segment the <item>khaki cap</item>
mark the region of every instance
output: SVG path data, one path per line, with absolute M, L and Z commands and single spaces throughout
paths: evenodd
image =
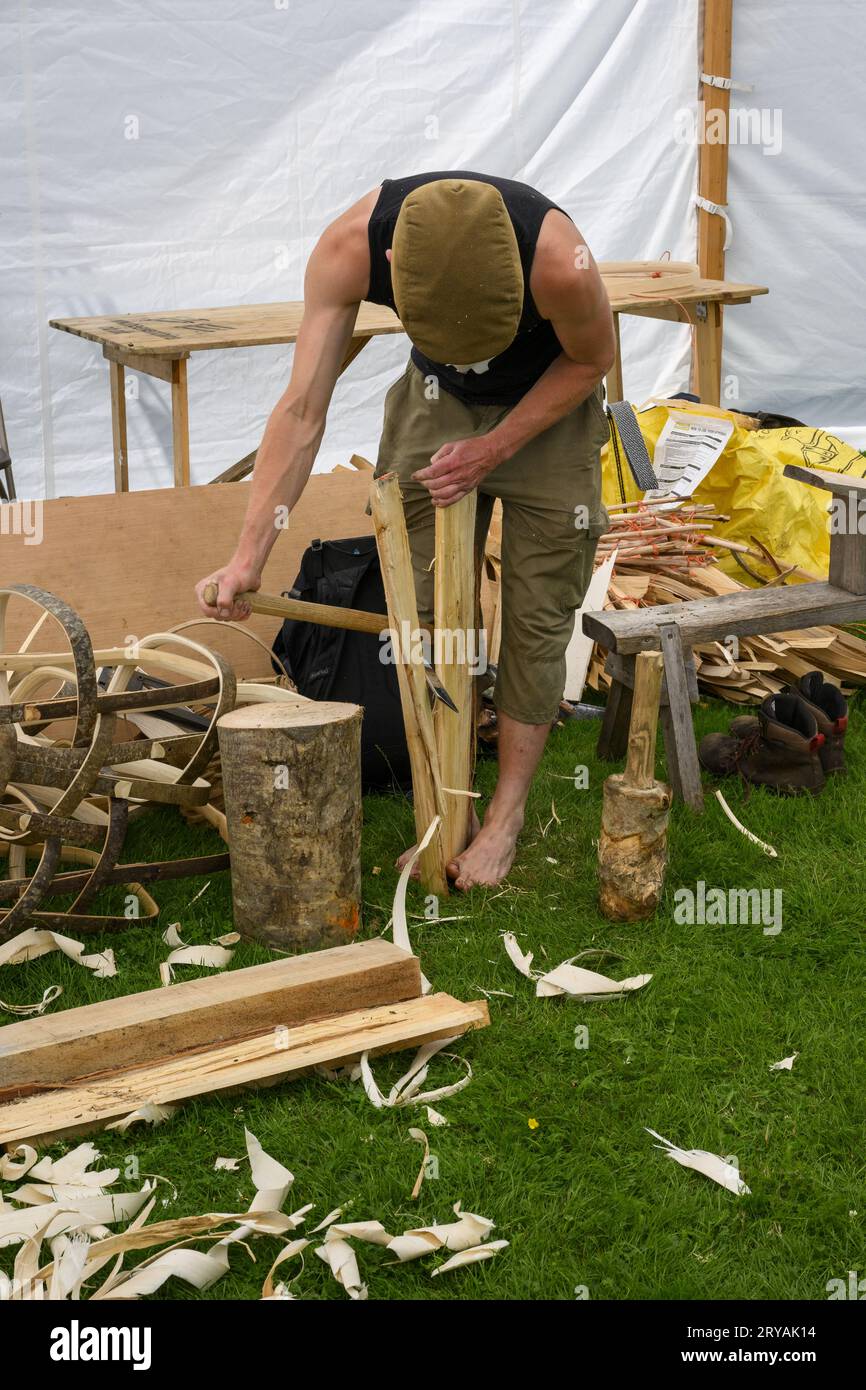
M 438 363 L 472 363 L 490 359 L 506 350 L 516 335 L 523 307 L 524 284 L 521 260 L 513 227 L 500 192 L 491 184 L 465 179 L 440 179 L 421 186 L 406 196 L 397 219 L 393 238 L 391 272 L 396 309 L 410 338 L 423 354 Z

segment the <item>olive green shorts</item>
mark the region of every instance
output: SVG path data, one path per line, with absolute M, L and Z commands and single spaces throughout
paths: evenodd
M 538 725 L 555 719 L 565 683 L 565 653 L 574 628 L 574 612 L 583 599 L 592 571 L 597 539 L 607 528 L 608 517 L 601 503 L 600 449 L 608 438 L 608 427 L 599 389 L 578 407 L 488 474 L 479 490 L 475 549 L 479 562 L 495 499 L 501 499 L 503 512 L 501 592 L 502 632 L 494 699 L 497 708 L 519 722 Z M 426 488 L 411 479 L 444 443 L 489 433 L 508 416 L 511 406 L 469 406 L 443 390 L 435 398 L 435 382 L 429 382 L 410 360 L 404 373 L 388 390 L 375 475 L 394 472 L 400 479 L 412 557 L 420 622 L 433 622 L 433 575 L 435 511 Z

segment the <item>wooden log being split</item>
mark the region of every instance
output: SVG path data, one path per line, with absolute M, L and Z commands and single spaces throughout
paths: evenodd
M 473 649 L 472 638 L 476 632 L 475 525 L 477 494 L 473 491 L 452 506 L 436 509 L 434 585 L 435 632 L 438 646 L 436 672 L 457 706 L 457 713 L 438 701 L 434 714 L 435 733 L 446 809 L 442 827 L 443 854 L 446 866 L 469 843 L 472 806 L 470 797 L 458 793 L 469 791 L 471 783 L 474 722 L 473 682 L 470 666 Z
M 645 652 L 637 657 L 626 770 L 605 779 L 599 851 L 600 907 L 605 916 L 614 920 L 634 921 L 650 916 L 657 906 L 663 884 L 667 858 L 667 826 L 672 795 L 669 786 L 655 780 L 654 769 L 663 660 L 660 653 Z
M 445 821 L 447 817 L 433 723 L 422 662 L 414 659 L 421 632 L 418 615 L 410 551 L 398 479 L 394 474 L 387 474 L 371 483 L 371 506 L 390 624 L 396 645 L 394 653 L 412 775 L 416 834 L 419 843 L 437 814 Z M 431 893 L 448 893 L 441 825 L 418 860 L 421 882 Z M 403 650 L 403 633 L 409 633 L 409 652 Z
M 301 705 L 263 704 L 242 707 L 220 718 L 218 728 L 231 869 L 235 927 L 243 935 L 282 949 L 309 949 L 346 944 L 358 930 L 360 914 L 361 775 L 360 770 L 361 708 L 350 704 L 310 701 Z

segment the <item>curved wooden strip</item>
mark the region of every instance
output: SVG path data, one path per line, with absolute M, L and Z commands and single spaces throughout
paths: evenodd
M 104 837 L 104 825 L 80 821 L 70 817 L 56 816 L 51 812 L 45 812 L 29 810 L 20 811 L 4 806 L 0 808 L 0 835 L 5 844 L 19 841 L 23 844 L 33 844 L 48 835 L 57 835 L 73 844 L 101 847 Z M 2 829 L 15 833 L 2 835 Z
M 109 822 L 102 851 L 86 883 L 69 909 L 69 914 L 80 914 L 107 881 L 111 871 L 116 864 L 124 843 L 128 823 L 129 807 L 126 801 L 111 796 L 109 803 Z
M 13 796 L 29 809 L 49 816 L 63 791 L 59 788 L 26 783 L 17 781 L 7 786 L 7 796 Z M 106 798 L 92 794 L 78 805 L 71 819 L 75 822 L 82 822 L 89 825 L 103 827 L 107 824 L 107 809 L 99 807 L 99 802 Z M 0 831 L 0 837 L 5 838 Z
M 77 700 L 72 747 L 86 750 L 80 766 L 52 809 L 52 814 L 59 818 L 74 810 L 90 789 L 101 769 L 104 747 L 112 741 L 116 721 L 114 715 L 100 716 L 98 709 L 95 659 L 89 635 L 79 615 L 59 597 L 32 585 L 21 584 L 0 590 L 0 646 L 5 638 L 5 620 L 9 597 L 22 597 L 53 616 L 63 629 L 68 641 L 76 680 Z M 2 692 L 8 696 L 8 679 L 2 676 Z M 45 660 L 39 657 L 39 665 L 44 668 Z M 52 835 L 52 827 L 46 826 L 47 834 Z
M 74 811 L 91 790 L 104 764 L 107 750 L 112 744 L 116 723 L 116 716 L 112 714 L 105 716 L 97 714 L 91 743 L 73 777 L 52 809 L 52 815 L 61 817 Z
M 64 932 L 73 929 L 76 935 L 107 930 L 120 930 L 128 927 L 132 921 L 138 923 L 156 918 L 159 913 L 159 906 L 141 883 L 126 876 L 130 870 L 135 872 L 140 868 L 151 869 L 158 866 L 121 866 L 110 867 L 103 886 L 123 885 L 138 898 L 141 911 L 135 919 L 124 916 L 102 916 L 82 914 L 71 917 L 67 911 L 31 911 L 29 926 Z M 50 894 L 73 891 L 85 886 L 92 876 L 91 871 L 67 874 L 55 874 L 50 883 Z M 84 863 L 94 869 L 102 859 L 102 854 L 77 846 L 61 846 L 60 862 Z M 0 883 L 0 901 L 7 900 L 20 890 L 21 882 L 7 881 Z M 9 856 L 17 846 L 0 844 L 0 856 Z M 44 851 L 45 842 L 36 844 L 35 848 Z M 193 860 L 189 862 L 197 866 L 204 861 Z M 228 860 L 228 855 L 213 857 Z M 170 865 L 187 861 L 169 861 Z
M 76 678 L 78 696 L 75 733 L 72 741 L 74 746 L 86 746 L 93 741 L 98 716 L 97 701 L 96 669 L 93 648 L 89 635 L 79 615 L 60 598 L 34 585 L 19 584 L 0 589 L 0 647 L 5 646 L 5 627 L 6 611 L 10 597 L 17 596 L 29 601 L 51 614 L 64 630 L 68 641 Z M 8 700 L 8 683 L 5 677 L 0 677 L 0 690 Z M 35 665 L 46 665 L 45 658 L 38 654 Z
M 179 685 L 133 691 L 129 690 L 112 695 L 100 694 L 97 701 L 100 713 L 140 711 L 187 704 L 205 700 L 219 691 L 219 678 L 214 678 Z M 0 725 L 7 723 L 33 724 L 51 722 L 55 720 L 74 716 L 77 703 L 76 696 L 57 697 L 48 701 L 24 701 L 18 694 L 17 684 L 11 694 L 19 703 L 0 705 Z M 61 675 L 68 679 L 68 673 L 60 671 Z
M 137 643 L 142 664 L 146 664 L 154 648 L 158 649 L 167 643 L 179 644 L 206 657 L 218 673 L 220 685 L 209 727 L 202 736 L 201 742 L 197 751 L 182 769 L 178 781 L 191 782 L 203 773 L 210 761 L 216 746 L 217 736 L 217 723 L 220 718 L 234 708 L 236 701 L 236 682 L 234 672 L 229 664 L 221 655 L 198 643 L 177 633 L 167 632 L 150 634 Z
M 194 807 L 201 807 L 207 804 L 210 798 L 211 784 L 204 779 L 197 778 L 192 782 L 174 781 L 160 781 L 153 779 L 121 777 L 113 785 L 114 795 L 128 799 L 151 801 L 161 804 Z
M 199 877 L 229 870 L 230 864 L 229 853 L 223 853 L 163 861 L 116 864 L 107 870 L 103 886 L 129 885 L 132 875 L 136 884 L 162 882 L 187 877 Z M 86 886 L 90 876 L 88 871 L 57 872 L 51 883 L 51 894 L 62 894 L 78 892 Z M 101 856 L 90 850 L 67 845 L 63 847 L 61 862 L 95 864 Z M 13 901 L 29 880 L 25 877 L 0 880 L 0 903 Z M 9 855 L 10 851 L 21 846 L 0 845 L 0 857 Z
M 187 620 L 174 626 L 169 630 L 173 633 L 180 633 L 193 626 L 212 625 L 222 628 L 229 628 L 238 632 L 252 641 L 263 650 L 271 661 L 278 663 L 287 679 L 293 682 L 291 675 L 281 658 L 257 634 L 244 624 L 204 617 Z
M 86 750 L 71 748 L 58 748 L 48 743 L 31 742 L 18 742 L 14 768 L 14 780 L 48 786 L 57 786 L 76 774 L 85 758 Z M 110 768 L 147 759 L 162 759 L 165 750 L 163 741 L 143 739 L 110 745 L 105 766 Z M 112 789 L 111 785 L 99 785 L 108 782 L 108 775 L 97 775 L 90 789 L 110 794 Z M 4 726 L 0 726 L 1 737 Z
M 61 838 L 57 835 L 50 835 L 45 841 L 40 861 L 28 885 L 12 908 L 0 915 L 0 943 L 29 925 L 33 913 L 45 897 L 60 859 L 62 847 Z

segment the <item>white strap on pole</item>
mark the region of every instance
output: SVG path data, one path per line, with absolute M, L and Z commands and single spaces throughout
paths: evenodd
M 729 77 L 725 77 L 712 75 L 701 72 L 701 80 L 703 84 L 720 89 L 746 92 L 750 92 L 754 90 L 754 84 L 741 83 L 733 80 Z
M 725 207 L 696 194 L 694 200 L 698 207 L 708 213 L 720 216 L 725 221 L 725 240 L 723 246 L 723 251 L 727 251 L 731 243 L 733 234 L 732 222 L 726 211 Z

